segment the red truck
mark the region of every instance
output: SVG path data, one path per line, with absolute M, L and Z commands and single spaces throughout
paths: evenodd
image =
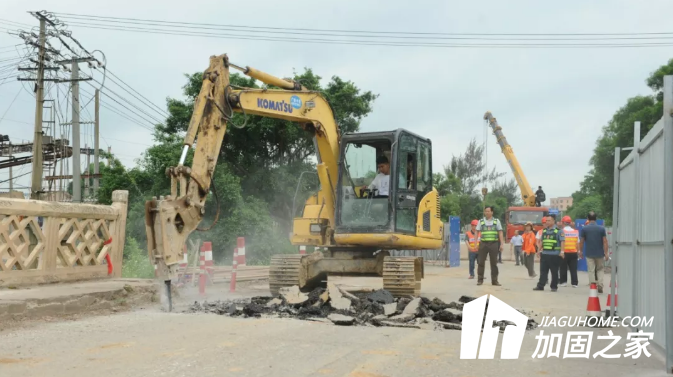
M 525 223 L 529 222 L 533 223 L 535 232 L 542 228 L 542 218 L 549 214 L 549 208 L 545 207 L 509 207 L 505 214 L 506 231 L 505 235 L 507 243 L 514 236 L 514 232 L 518 230 L 523 233 Z

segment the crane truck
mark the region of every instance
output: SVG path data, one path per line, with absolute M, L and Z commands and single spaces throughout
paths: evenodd
M 506 243 L 514 236 L 514 232 L 518 230 L 522 233 L 525 224 L 528 222 L 532 223 L 536 232 L 543 227 L 542 218 L 549 214 L 549 208 L 540 206 L 544 199 L 544 193 L 540 190 L 536 193 L 534 193 L 515 155 L 511 146 L 505 137 L 496 119 L 489 110 L 483 117 L 488 123 L 493 132 L 502 151 L 513 173 L 521 194 L 523 206 L 513 206 L 508 208 L 505 214 L 506 230 Z
M 145 214 L 149 258 L 157 267 L 159 279 L 165 282 L 169 296 L 169 311 L 171 279 L 176 277 L 186 239 L 202 220 L 220 150 L 227 127 L 235 113 L 283 119 L 294 122 L 315 139 L 319 190 L 305 202 L 301 215 L 293 219 L 291 242 L 295 245 L 313 245 L 325 250 L 306 255 L 281 254 L 272 257 L 269 272 L 269 289 L 275 296 L 282 287 L 298 286 L 303 292 L 325 284 L 329 274 L 383 277 L 383 287 L 396 296 L 419 295 L 424 272 L 422 257 L 395 257 L 390 255 L 390 250 L 403 249 L 421 250 L 442 248 L 443 224 L 441 220 L 438 192 L 432 186 L 432 145 L 430 140 L 403 129 L 378 132 L 340 134 L 331 107 L 321 92 L 309 90 L 297 82 L 279 78 L 253 68 L 234 65 L 225 55 L 211 56 L 184 140 L 182 153 L 176 167 L 167 168 L 166 174 L 171 178 L 171 194 L 146 201 Z M 235 69 L 270 86 L 262 89 L 230 86 L 230 69 Z M 385 176 L 385 160 L 389 163 L 388 177 L 389 190 L 371 185 L 377 170 Z M 184 166 L 188 151 L 195 143 L 192 167 Z

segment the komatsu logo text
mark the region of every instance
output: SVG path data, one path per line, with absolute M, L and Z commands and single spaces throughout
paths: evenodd
M 259 108 L 268 109 L 289 113 L 293 112 L 294 108 L 292 104 L 284 101 L 276 101 L 257 98 L 257 105 Z

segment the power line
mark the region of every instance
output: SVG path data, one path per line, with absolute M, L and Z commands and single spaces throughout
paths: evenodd
M 131 109 L 113 97 L 106 93 L 110 90 L 109 89 L 105 91 L 101 91 L 101 95 L 105 95 L 105 97 L 113 101 L 128 111 L 129 111 L 139 118 L 143 121 L 148 123 L 154 125 L 151 120 L 149 120 L 137 112 Z M 148 126 L 145 126 L 141 125 L 141 127 L 143 127 L 153 131 L 154 129 Z M 92 86 L 91 84 L 88 85 Z
M 551 43 L 492 43 L 488 44 L 482 43 L 457 43 L 423 42 L 385 41 L 345 40 L 321 38 L 301 38 L 247 35 L 235 34 L 213 33 L 190 31 L 179 31 L 162 29 L 142 28 L 126 26 L 122 27 L 112 26 L 91 26 L 80 23 L 70 23 L 70 25 L 87 28 L 129 32 L 137 32 L 147 34 L 152 34 L 230 39 L 296 43 L 328 44 L 347 45 L 370 46 L 411 47 L 454 48 L 533 48 L 537 49 L 560 48 L 607 48 L 660 47 L 673 46 L 673 42 L 627 43 Z
M 0 19 L 0 21 L 4 21 L 6 23 L 15 24 L 20 26 L 29 27 L 34 27 L 34 25 L 27 24 L 9 20 L 5 19 Z
M 138 120 L 133 118 L 130 116 L 124 113 L 124 111 L 116 108 L 103 101 L 103 97 L 101 100 L 100 105 L 105 108 L 122 117 L 132 122 L 141 127 L 153 132 L 154 128 L 143 124 Z M 138 114 L 127 108 L 127 110 L 134 114 L 134 115 L 138 116 Z M 91 94 L 81 88 L 79 89 L 85 93 Z
M 162 116 L 167 117 L 170 115 L 167 113 L 161 108 L 152 102 L 141 94 L 128 84 L 125 82 L 111 71 L 109 69 L 105 68 L 106 72 L 108 72 L 111 76 L 115 78 L 121 82 L 134 92 L 144 99 L 162 115 Z M 124 89 L 122 86 L 115 82 L 115 84 L 116 84 L 123 89 L 128 92 L 128 90 Z M 114 82 L 114 80 L 110 79 L 110 80 Z M 138 98 L 136 97 L 134 96 L 134 98 Z
M 121 100 L 127 103 L 148 117 L 152 120 L 158 123 L 163 123 L 162 121 L 156 118 L 139 107 L 131 101 L 120 95 L 111 89 L 112 88 L 107 87 L 103 92 L 104 93 L 111 93 L 116 96 Z M 102 84 L 100 82 L 92 78 L 96 83 Z
M 11 108 L 15 101 L 18 97 L 21 92 L 21 89 L 19 89 L 19 90 L 12 101 L 11 102 L 3 114 L 1 118 L 0 116 L 0 124 L 4 118 L 9 110 Z
M 312 36 L 316 32 L 328 32 L 362 34 L 372 34 L 389 35 L 394 34 L 452 36 L 561 36 L 619 36 L 642 35 L 673 35 L 673 32 L 608 33 L 458 33 L 436 32 L 416 32 L 357 30 L 333 29 L 295 28 L 258 26 L 223 24 L 197 23 L 131 18 L 101 16 L 69 13 L 65 13 L 53 12 L 65 19 L 81 19 L 88 20 L 93 19 L 100 22 L 119 23 L 130 23 L 141 24 L 154 23 L 168 25 L 187 25 L 187 27 L 197 27 L 202 28 L 214 26 L 220 28 L 235 28 L 257 30 L 296 31 L 311 32 Z

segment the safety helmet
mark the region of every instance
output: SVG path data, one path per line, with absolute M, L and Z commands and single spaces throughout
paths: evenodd
M 471 225 L 475 225 L 474 226 L 478 225 L 478 220 L 475 219 L 471 221 Z
M 545 222 L 546 224 L 547 217 L 543 217 L 542 220 L 543 225 Z
M 567 215 L 563 217 L 562 220 L 565 223 L 571 223 L 572 221 L 572 220 L 569 215 L 568 217 Z

